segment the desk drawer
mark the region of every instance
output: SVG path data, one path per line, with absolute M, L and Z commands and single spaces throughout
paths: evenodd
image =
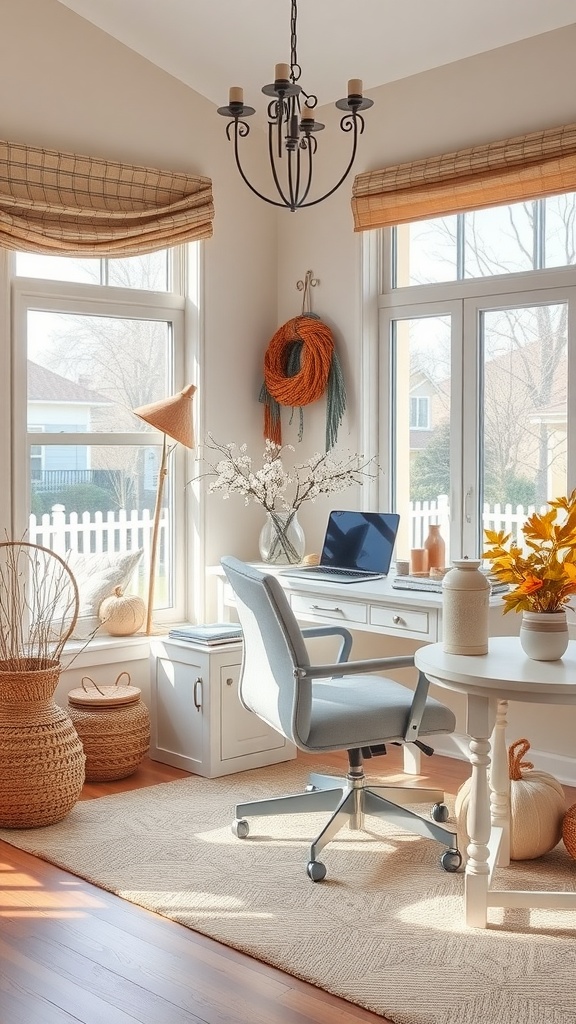
M 317 621 L 336 621 L 342 624 L 367 623 L 368 619 L 368 609 L 366 604 L 361 602 L 352 602 L 329 596 L 323 597 L 316 595 L 312 597 L 296 594 L 290 594 L 290 603 L 296 617 L 311 618 Z
M 390 606 L 370 606 L 370 624 L 380 628 L 390 634 L 408 635 L 423 639 L 436 640 L 437 626 L 437 615 L 435 610 L 424 610 Z

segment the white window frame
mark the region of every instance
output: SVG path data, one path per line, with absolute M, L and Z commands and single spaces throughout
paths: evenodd
M 0 402 L 0 407 L 9 412 L 9 428 L 3 435 L 2 452 L 10 469 L 11 486 L 0 502 L 7 531 L 12 537 L 24 536 L 28 526 L 28 511 L 30 507 L 29 446 L 32 437 L 37 444 L 37 434 L 27 432 L 27 348 L 26 329 L 28 312 L 36 310 L 65 313 L 154 320 L 171 324 L 172 342 L 169 364 L 174 393 L 187 383 L 194 382 L 197 374 L 199 341 L 198 336 L 201 255 L 188 260 L 187 247 L 177 247 L 171 251 L 176 292 L 146 292 L 131 288 L 19 277 L 14 274 L 15 255 L 0 250 L 0 266 L 3 284 L 10 299 L 11 319 L 8 325 L 0 321 L 0 340 L 4 329 L 8 343 L 0 356 L 0 395 L 5 387 L 6 402 Z M 174 519 L 174 544 L 186 555 L 174 559 L 174 605 L 154 612 L 154 622 L 167 623 L 192 618 L 195 598 L 199 592 L 192 593 L 187 568 L 192 559 L 188 546 L 192 533 L 192 488 L 185 486 L 192 476 L 191 453 L 181 445 L 176 445 L 170 457 L 168 484 L 171 490 Z M 96 445 L 111 445 L 162 446 L 162 432 L 149 430 L 131 433 L 99 432 L 92 435 Z M 86 444 L 90 434 L 66 433 L 64 442 L 63 435 L 43 432 L 43 444 Z M 191 546 L 198 555 L 197 540 Z M 0 411 L 0 422 L 5 418 Z
M 476 329 L 480 313 L 485 310 L 551 302 L 568 302 L 568 390 L 567 413 L 568 439 L 567 492 L 576 487 L 576 352 L 576 266 L 555 268 L 443 283 L 392 288 L 392 228 L 365 233 L 362 242 L 362 278 L 365 318 L 370 329 L 362 332 L 361 364 L 363 380 L 373 382 L 363 409 L 362 433 L 366 441 L 365 450 L 378 458 L 388 482 L 379 499 L 401 514 L 403 510 L 397 507 L 395 491 L 394 394 L 394 354 L 392 342 L 393 320 L 442 315 L 451 317 L 451 421 L 450 558 L 474 555 L 478 550 L 481 533 L 481 511 L 478 501 L 480 467 L 478 450 L 474 438 L 480 401 L 476 343 Z M 377 329 L 373 326 L 376 313 Z

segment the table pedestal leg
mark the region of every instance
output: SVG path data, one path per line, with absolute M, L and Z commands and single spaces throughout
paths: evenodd
M 465 893 L 466 923 L 471 927 L 484 928 L 487 923 L 487 897 L 489 881 L 488 846 L 491 832 L 490 797 L 488 770 L 490 763 L 490 737 L 494 720 L 494 714 L 490 699 L 475 695 L 467 695 L 467 732 L 470 739 L 470 758 L 472 769 L 470 798 L 467 817 L 467 828 L 470 841 L 467 850 L 467 859 L 465 875 Z
M 510 783 L 506 742 L 506 732 L 508 701 L 499 701 L 496 714 L 496 721 L 491 741 L 490 800 L 492 825 L 502 829 L 502 836 L 500 841 L 496 863 L 500 866 L 508 866 L 510 862 Z

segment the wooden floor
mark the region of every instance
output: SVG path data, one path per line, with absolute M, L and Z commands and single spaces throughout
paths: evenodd
M 356 1021 L 386 1024 L 384 1019 L 125 901 L 0 841 L 0 1024 L 187 1024 L 351 1024 Z M 86 784 L 83 800 L 185 777 L 186 773 L 146 759 L 133 777 L 114 783 Z M 435 756 L 424 761 L 425 779 L 453 794 L 468 773 L 467 763 Z M 401 752 L 395 748 L 373 763 L 375 772 L 397 772 L 401 767 Z M 329 759 L 340 772 L 347 763 L 342 755 L 334 755 Z M 568 803 L 576 802 L 576 789 L 566 789 Z M 312 768 L 316 759 L 302 756 Z

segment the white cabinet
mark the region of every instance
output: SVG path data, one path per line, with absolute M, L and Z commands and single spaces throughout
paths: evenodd
M 296 747 L 242 706 L 238 693 L 242 648 L 241 642 L 210 646 L 168 639 L 152 640 L 150 647 L 151 687 L 151 735 L 150 758 L 207 777 L 214 777 L 293 759 L 296 755 Z

